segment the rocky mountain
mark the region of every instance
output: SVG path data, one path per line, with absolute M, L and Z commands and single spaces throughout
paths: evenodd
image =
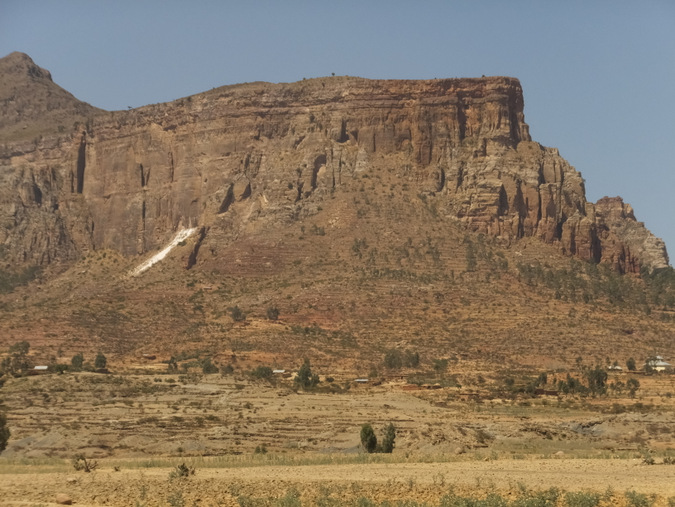
M 340 199 L 341 192 L 377 174 L 387 174 L 387 200 L 421 198 L 447 223 L 462 224 L 467 230 L 493 237 L 506 246 L 529 236 L 558 247 L 564 254 L 611 265 L 620 272 L 638 272 L 641 266 L 657 268 L 669 265 L 664 243 L 649 232 L 620 198 L 605 198 L 594 204 L 586 201 L 583 177 L 552 148 L 546 148 L 531 140 L 523 112 L 523 94 L 518 79 L 503 77 L 417 81 L 371 80 L 352 77 L 328 77 L 287 84 L 253 83 L 223 87 L 165 104 L 151 105 L 128 111 L 102 112 L 78 101 L 52 82 L 48 72 L 36 66 L 26 54 L 14 53 L 0 60 L 0 180 L 0 239 L 6 264 L 41 264 L 77 258 L 90 250 L 113 249 L 128 257 L 149 252 L 168 242 L 180 227 L 200 227 L 199 241 L 189 263 L 201 262 L 199 250 L 215 252 L 250 231 L 284 227 L 320 213 L 328 200 Z
M 288 366 L 307 356 L 320 369 L 359 376 L 381 368 L 384 350 L 418 351 L 422 370 L 439 358 L 457 358 L 500 368 L 574 365 L 580 356 L 599 363 L 612 351 L 612 361 L 658 353 L 672 358 L 675 297 L 675 277 L 662 242 L 653 236 L 620 198 L 605 198 L 594 204 L 586 201 L 583 178 L 553 149 L 532 142 L 524 119 L 522 90 L 517 79 L 502 77 L 416 81 L 375 81 L 350 77 L 328 77 L 287 84 L 253 83 L 223 87 L 169 103 L 111 112 L 92 109 L 63 91 L 24 55 L 14 54 L 2 60 L 4 82 L 0 94 L 7 109 L 22 112 L 13 122 L 5 118 L 0 134 L 0 346 L 27 340 L 43 361 L 68 363 L 73 354 L 103 352 L 117 365 L 149 353 L 160 358 L 209 356 L 214 363 L 245 371 L 260 365 Z

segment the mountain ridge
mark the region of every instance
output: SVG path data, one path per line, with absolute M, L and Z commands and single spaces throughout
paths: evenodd
M 632 212 L 621 214 L 610 209 L 624 207 L 622 200 L 601 201 L 602 213 L 621 217 L 621 222 L 604 220 L 596 214 L 597 205 L 586 201 L 583 177 L 560 156 L 557 150 L 532 142 L 523 114 L 524 100 L 518 79 L 505 77 L 465 78 L 426 80 L 371 80 L 353 77 L 324 77 L 287 84 L 255 83 L 226 86 L 168 103 L 145 106 L 128 111 L 104 112 L 78 102 L 73 96 L 49 92 L 46 105 L 32 112 L 34 120 L 49 111 L 86 112 L 86 119 L 57 130 L 69 130 L 22 142 L 5 144 L 3 170 L 5 181 L 20 188 L 21 203 L 8 195 L 0 196 L 0 207 L 16 219 L 1 239 L 14 254 L 11 260 L 41 264 L 58 258 L 71 259 L 91 249 L 112 248 L 132 256 L 159 246 L 182 223 L 212 227 L 235 200 L 248 199 L 250 216 L 266 216 L 287 206 L 310 209 L 340 186 L 343 178 L 357 178 L 385 159 L 399 179 L 434 201 L 443 213 L 464 223 L 470 230 L 499 238 L 508 243 L 529 235 L 560 246 L 562 253 L 612 265 L 619 272 L 639 272 L 642 265 L 650 269 L 669 266 L 665 245 L 635 220 Z M 0 65 L 43 85 L 52 78 L 26 55 L 12 52 Z M 50 222 L 45 239 L 35 222 Z M 30 249 L 20 244 L 31 228 Z M 53 212 L 46 216 L 42 200 L 48 200 Z M 25 214 L 19 218 L 13 211 L 20 205 Z M 0 96 L 13 95 L 0 89 Z
M 288 363 L 307 356 L 319 367 L 338 362 L 345 371 L 367 373 L 389 348 L 420 350 L 423 365 L 452 354 L 488 364 L 565 366 L 581 356 L 600 361 L 611 348 L 618 359 L 672 354 L 673 283 L 665 249 L 635 217 L 631 208 L 617 197 L 588 203 L 582 176 L 553 149 L 532 142 L 523 114 L 522 90 L 517 79 L 501 77 L 403 82 L 329 77 L 283 85 L 260 83 L 219 88 L 186 98 L 127 111 L 97 112 L 61 131 L 0 143 L 0 282 L 1 330 L 6 344 L 27 339 L 45 359 L 101 349 L 115 361 L 125 361 L 144 353 L 180 354 L 205 349 L 220 365 L 237 358 L 237 368 Z M 195 233 L 173 244 L 178 231 L 190 228 Z M 20 284 L 32 276 L 38 279 L 24 288 Z

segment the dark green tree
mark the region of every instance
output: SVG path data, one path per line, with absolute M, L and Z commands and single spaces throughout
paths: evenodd
M 366 452 L 371 453 L 375 452 L 377 448 L 377 439 L 373 429 L 370 424 L 367 423 L 361 426 L 360 436 L 361 444 Z
M 2 362 L 0 368 L 2 372 L 14 376 L 21 376 L 29 370 L 31 366 L 28 356 L 28 352 L 30 348 L 29 342 L 25 341 L 21 341 L 9 347 L 9 355 Z
M 229 308 L 230 314 L 233 320 L 237 322 L 240 322 L 246 320 L 246 315 L 238 306 L 234 306 Z
M 636 371 L 636 362 L 634 358 L 630 357 L 626 362 L 627 369 L 630 371 Z
M 295 378 L 295 382 L 305 389 L 311 388 L 315 386 L 319 383 L 318 375 L 312 373 L 309 359 L 305 359 L 303 364 L 298 371 L 297 375 Z
M 272 321 L 277 321 L 280 313 L 277 307 L 273 306 L 274 307 L 268 307 L 266 313 L 268 319 Z
M 0 413 L 0 452 L 5 450 L 10 437 L 10 431 L 7 425 L 7 419 L 5 413 Z
M 640 385 L 639 381 L 636 379 L 632 378 L 627 380 L 626 385 L 626 386 L 629 390 L 631 398 L 632 397 L 634 397 L 637 390 L 639 389 Z
M 215 365 L 213 363 L 211 359 L 211 358 L 206 357 L 202 362 L 202 372 L 205 374 L 214 374 L 219 372 L 219 368 Z
M 589 390 L 594 394 L 604 394 L 606 391 L 606 382 L 608 377 L 607 373 L 604 369 L 597 365 L 594 369 L 590 369 L 586 371 L 586 376 Z
M 95 368 L 99 369 L 103 369 L 106 368 L 107 363 L 107 359 L 105 355 L 100 352 L 99 351 L 95 359 Z
M 384 430 L 384 437 L 382 441 L 380 452 L 387 453 L 392 453 L 395 446 L 396 431 L 395 427 L 393 423 L 389 423 Z
M 402 367 L 403 362 L 400 351 L 396 349 L 390 349 L 385 353 L 384 362 L 385 367 L 389 369 L 398 369 Z
M 72 365 L 74 369 L 78 370 L 82 369 L 82 368 L 84 361 L 83 353 L 81 352 L 77 354 L 71 359 L 71 365 Z

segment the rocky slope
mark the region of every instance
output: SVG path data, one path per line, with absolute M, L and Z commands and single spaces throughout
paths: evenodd
M 76 258 L 88 251 L 108 248 L 132 257 L 165 245 L 180 227 L 201 228 L 187 268 L 200 261 L 200 248 L 214 256 L 225 245 L 233 244 L 252 232 L 279 229 L 322 212 L 327 202 L 347 191 L 361 191 L 363 180 L 385 172 L 390 191 L 382 198 L 391 201 L 422 198 L 442 223 L 463 224 L 468 230 L 492 236 L 507 245 L 529 236 L 557 246 L 565 254 L 612 265 L 620 272 L 638 272 L 641 266 L 656 268 L 669 265 L 664 243 L 647 230 L 619 198 L 586 202 L 583 177 L 554 150 L 532 142 L 524 119 L 522 90 L 517 79 L 502 77 L 416 81 L 376 81 L 350 77 L 330 77 L 285 84 L 254 83 L 224 87 L 169 103 L 116 112 L 101 112 L 78 102 L 52 82 L 48 73 L 33 64 L 27 56 L 16 53 L 0 60 L 0 96 L 3 106 L 0 127 L 0 243 L 6 264 L 40 264 Z M 34 127 L 47 118 L 45 132 L 34 138 Z

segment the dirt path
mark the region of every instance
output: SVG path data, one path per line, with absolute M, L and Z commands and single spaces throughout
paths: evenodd
M 77 473 L 55 473 L 31 474 L 27 466 L 23 473 L 0 474 L 0 502 L 4 505 L 32 505 L 36 503 L 47 505 L 54 501 L 58 493 L 69 494 L 76 505 L 137 505 L 171 505 L 171 495 L 179 495 L 186 505 L 238 505 L 237 498 L 241 496 L 260 497 L 269 496 L 280 497 L 293 487 L 305 497 L 308 491 L 350 491 L 353 496 L 367 494 L 377 499 L 411 497 L 434 502 L 452 485 L 462 491 L 484 492 L 491 489 L 507 492 L 517 490 L 520 484 L 532 489 L 545 489 L 555 487 L 569 491 L 586 490 L 604 492 L 609 488 L 618 493 L 633 490 L 647 494 L 657 493 L 662 499 L 675 495 L 675 466 L 662 465 L 646 466 L 635 460 L 554 460 L 507 460 L 482 462 L 424 463 L 300 466 L 272 466 L 199 469 L 194 476 L 184 480 L 168 481 L 170 469 L 124 469 L 118 472 L 103 468 L 91 474 Z

